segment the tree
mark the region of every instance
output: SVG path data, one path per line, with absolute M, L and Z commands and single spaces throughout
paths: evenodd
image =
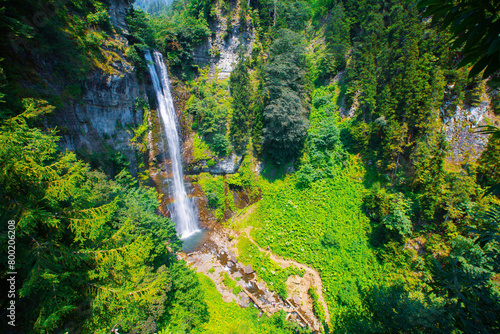
M 245 142 L 248 137 L 252 105 L 252 93 L 247 64 L 247 60 L 240 54 L 240 59 L 235 68 L 231 73 L 230 77 L 229 86 L 231 95 L 233 98 L 232 103 L 233 113 L 230 128 L 230 133 L 236 148 L 241 151 L 245 149 Z
M 166 304 L 177 304 L 184 296 L 182 290 L 173 292 L 173 287 L 182 275 L 174 275 L 176 258 L 168 249 L 175 251 L 181 248 L 172 221 L 157 215 L 158 201 L 154 189 L 140 187 L 128 172 L 123 171 L 112 182 L 101 173 L 92 171 L 71 152 L 60 153 L 57 149 L 55 131 L 45 132 L 29 127 L 29 123 L 41 115 L 50 112 L 54 108 L 43 101 L 24 99 L 26 112 L 4 121 L 0 128 L 0 218 L 5 221 L 16 219 L 16 263 L 18 295 L 17 303 L 19 321 L 23 332 L 55 332 L 60 330 L 109 331 L 113 326 L 128 331 L 154 332 L 166 311 Z M 198 293 L 189 298 L 191 303 L 203 309 L 202 295 Z M 196 325 L 207 319 L 201 312 L 190 321 Z M 3 225 L 1 238 L 8 236 Z M 2 295 L 1 304 L 5 307 L 6 297 Z M 190 279 L 194 290 L 198 281 Z M 2 268 L 2 277 L 8 271 Z
M 500 37 L 498 33 L 500 30 L 500 18 L 498 14 L 500 9 L 500 2 L 493 0 L 478 1 L 468 0 L 462 0 L 456 1 L 448 0 L 442 1 L 422 0 L 418 2 L 418 7 L 424 9 L 423 15 L 432 16 L 435 23 L 440 25 L 442 30 L 447 29 L 454 35 L 455 39 L 453 47 L 460 50 L 463 57 L 456 67 L 462 67 L 471 63 L 472 67 L 469 73 L 469 77 L 474 77 L 483 71 L 483 80 L 500 71 Z M 489 84 L 497 85 L 500 83 L 499 78 L 493 78 Z
M 437 294 L 446 298 L 446 307 L 453 320 L 456 327 L 466 333 L 491 333 L 500 331 L 500 320 L 498 316 L 500 312 L 500 295 L 491 280 L 493 273 L 490 261 L 486 255 L 491 246 L 497 247 L 489 242 L 483 247 L 473 239 L 460 236 L 454 240 L 451 253 L 440 261 L 434 260 L 432 268 L 433 280 L 432 287 Z
M 268 93 L 268 99 L 263 113 L 264 119 L 264 143 L 265 149 L 269 156 L 277 162 L 282 163 L 290 160 L 297 154 L 305 138 L 308 123 L 306 117 L 307 112 L 305 106 L 305 91 L 304 87 L 305 81 L 306 65 L 304 56 L 305 52 L 300 36 L 289 30 L 283 29 L 278 32 L 279 37 L 274 41 L 270 49 L 270 62 L 265 66 L 266 78 L 266 89 Z
M 369 310 L 367 318 L 357 316 L 351 325 L 350 332 L 357 331 L 365 333 L 453 333 L 450 316 L 439 299 L 433 296 L 417 297 L 416 294 L 410 294 L 401 283 L 389 286 L 380 285 L 372 287 L 369 291 L 365 293 L 365 303 Z

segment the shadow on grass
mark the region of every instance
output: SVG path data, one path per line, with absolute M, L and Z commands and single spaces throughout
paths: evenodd
M 278 164 L 271 160 L 268 158 L 263 161 L 264 167 L 260 175 L 266 180 L 271 183 L 277 180 L 284 180 L 287 175 L 294 170 L 294 163 L 290 162 L 283 164 Z

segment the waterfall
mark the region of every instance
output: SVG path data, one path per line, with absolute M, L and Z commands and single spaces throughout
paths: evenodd
M 169 156 L 171 160 L 172 177 L 173 181 L 171 192 L 174 200 L 171 211 L 172 219 L 175 222 L 177 234 L 184 240 L 199 231 L 196 212 L 194 206 L 189 199 L 186 193 L 183 176 L 182 164 L 180 150 L 180 141 L 176 123 L 176 115 L 175 111 L 169 83 L 168 73 L 161 53 L 154 51 L 154 63 L 150 53 L 146 52 L 145 57 L 148 62 L 148 67 L 153 83 L 158 103 L 158 107 L 168 145 Z M 161 81 L 158 75 L 160 73 Z

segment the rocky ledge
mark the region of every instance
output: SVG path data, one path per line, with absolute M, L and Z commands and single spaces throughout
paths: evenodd
M 193 175 L 203 173 L 208 173 L 218 175 L 233 174 L 237 173 L 244 159 L 244 156 L 240 156 L 233 153 L 229 156 L 218 159 L 216 158 L 207 162 L 207 160 L 201 160 L 194 162 L 189 163 L 185 171 L 185 175 Z M 209 166 L 209 163 L 214 161 L 215 159 L 215 164 Z

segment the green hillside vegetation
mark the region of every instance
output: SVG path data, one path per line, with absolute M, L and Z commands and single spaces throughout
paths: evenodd
M 282 312 L 268 318 L 257 309 L 224 302 L 210 278 L 196 273 L 175 255 L 182 248 L 172 221 L 158 214 L 160 195 L 148 186 L 147 161 L 142 162 L 139 177 L 132 177 L 120 152 L 108 152 L 109 157 L 85 156 L 89 164 L 57 146 L 60 130 L 46 128 L 53 111 L 81 101 L 88 75 L 121 75 L 121 66 L 132 64 L 141 83 L 150 84 L 143 52 L 151 48 L 163 52 L 172 77 L 186 88 L 179 104 L 184 123 L 192 131 L 194 163 L 205 161 L 209 167 L 234 152 L 244 158 L 238 173 L 230 175 L 198 174 L 190 178 L 201 187 L 213 216 L 226 227 L 242 232 L 237 242 L 239 261 L 250 265 L 271 290 L 287 298 L 286 280 L 292 275 L 304 275 L 297 267 L 281 268 L 244 235 L 247 230 L 260 248 L 311 267 L 321 275 L 324 291 L 310 290 L 316 315 L 324 322 L 325 312 L 318 300 L 320 292 L 326 300 L 331 322 L 323 324 L 326 333 L 489 333 L 500 332 L 500 200 L 498 196 L 500 139 L 497 128 L 485 128 L 490 139 L 481 155 L 461 154 L 455 162 L 443 119 L 455 116 L 457 108 L 481 107 L 488 100 L 491 111 L 484 120 L 489 125 L 498 124 L 499 41 L 497 1 L 328 0 L 275 1 L 176 0 L 169 6 L 148 7 L 149 13 L 132 6 L 127 13 L 128 32 L 121 37 L 122 31 L 111 23 L 108 1 L 77 0 L 23 1 L 4 0 L 0 4 L 0 174 L 0 216 L 3 222 L 16 219 L 17 322 L 21 333 L 108 333 L 116 329 L 124 333 L 307 333 Z M 238 58 L 230 77 L 222 80 L 218 72 L 194 62 L 193 50 L 208 39 L 215 40 L 215 24 L 222 19 L 239 24 L 238 37 L 251 30 L 252 53 L 237 49 Z M 148 119 L 134 133 L 133 145 L 147 157 Z M 222 51 L 213 46 L 205 55 L 213 64 L 220 59 Z M 224 285 L 236 294 L 240 290 L 230 276 L 223 276 Z M 1 224 L 0 242 L 8 244 L 7 224 Z M 11 271 L 2 252 L 1 279 Z M 2 308 L 9 303 L 6 292 L 0 296 Z M 46 22 L 38 21 L 39 12 L 48 15 Z M 236 201 L 235 193 L 244 194 L 246 201 Z M 114 170 L 107 176 L 99 170 Z M 142 100 L 141 109 L 150 109 Z

